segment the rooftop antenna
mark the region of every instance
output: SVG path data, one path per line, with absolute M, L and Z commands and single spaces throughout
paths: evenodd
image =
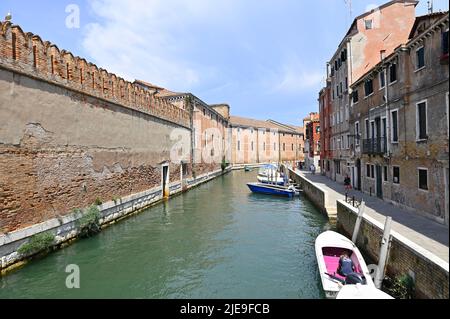
M 352 9 L 352 0 L 344 0 L 345 4 L 348 6 L 349 10 L 349 17 L 351 21 L 352 19 L 353 14 Z
M 433 0 L 429 0 L 428 2 L 427 0 L 428 8 L 428 14 L 432 14 L 433 12 Z

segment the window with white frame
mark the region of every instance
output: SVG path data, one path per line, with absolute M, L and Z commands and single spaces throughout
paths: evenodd
M 428 138 L 427 115 L 427 101 L 425 100 L 416 104 L 416 137 L 418 141 L 425 140 Z
M 385 88 L 386 81 L 385 80 L 385 74 L 383 69 L 379 74 L 379 82 L 380 90 L 384 88 Z
M 392 110 L 391 113 L 391 124 L 392 122 L 391 129 L 391 142 L 393 143 L 397 143 L 399 139 L 398 136 L 398 110 Z

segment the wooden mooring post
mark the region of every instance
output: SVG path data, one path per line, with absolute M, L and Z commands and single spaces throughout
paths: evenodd
M 352 242 L 356 244 L 356 242 L 358 235 L 360 227 L 364 212 L 365 206 L 365 202 L 363 201 L 360 206 L 359 209 L 358 215 L 356 220 L 352 238 Z

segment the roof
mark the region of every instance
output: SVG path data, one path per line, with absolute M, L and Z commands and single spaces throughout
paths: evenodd
M 285 124 L 278 125 L 272 122 L 266 121 L 247 118 L 236 116 L 230 116 L 230 124 L 233 126 L 252 127 L 257 129 L 260 128 L 270 129 L 277 130 L 284 132 L 293 133 L 304 133 L 302 132 L 297 132 L 294 128 L 288 129 Z
M 446 12 L 436 12 L 420 16 L 417 16 L 414 23 L 410 33 L 408 39 L 412 39 L 420 23 L 425 20 L 433 18 L 439 18 L 443 16 L 448 14 L 448 11 L 444 11 Z
M 163 90 L 159 90 L 156 94 L 157 97 L 165 97 L 180 96 L 188 94 L 189 93 L 185 93 L 173 92 L 172 91 L 165 89 L 161 89 Z
M 134 83 L 140 85 L 159 90 L 164 90 L 164 88 L 158 86 L 151 83 L 140 80 L 135 80 Z

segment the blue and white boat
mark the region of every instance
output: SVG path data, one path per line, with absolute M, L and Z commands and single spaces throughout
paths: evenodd
M 293 186 L 287 187 L 286 187 L 275 185 L 260 183 L 247 183 L 247 185 L 252 192 L 256 193 L 282 196 L 291 198 L 295 196 L 296 195 L 296 191 L 294 187 Z

